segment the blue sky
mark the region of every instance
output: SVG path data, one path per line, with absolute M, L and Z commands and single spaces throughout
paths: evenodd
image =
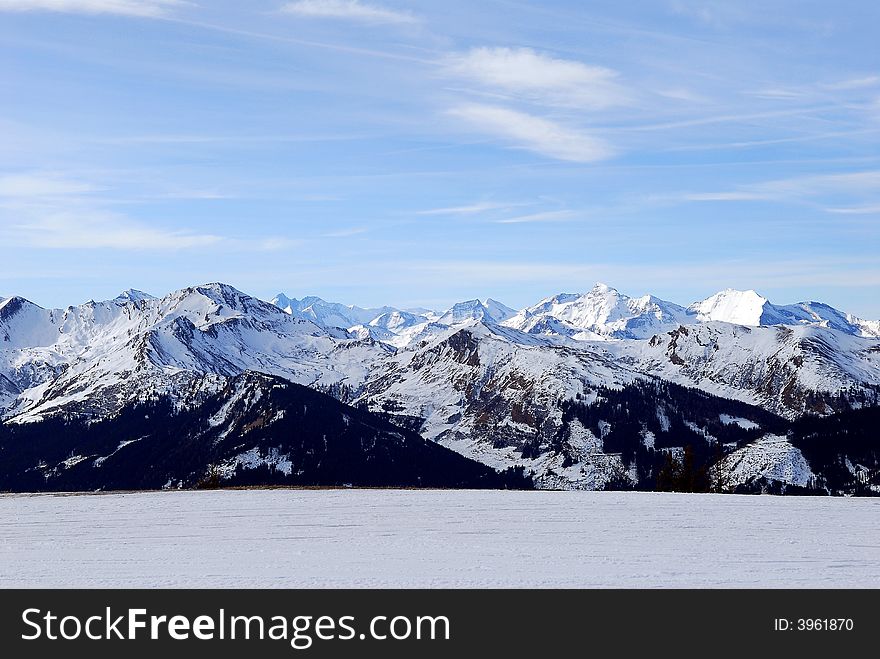
M 635 296 L 649 292 L 685 304 L 727 287 L 756 289 L 780 304 L 817 298 L 866 318 L 880 318 L 880 53 L 875 41 L 880 9 L 878 2 L 655 0 L 650 2 L 314 0 L 195 1 L 149 0 L 0 0 L 0 295 L 21 294 L 46 307 L 107 298 L 130 286 L 158 294 L 195 283 L 222 280 L 261 297 L 313 294 L 355 304 L 446 307 L 457 300 L 491 296 L 517 308 L 559 291 L 582 292 L 601 280 Z

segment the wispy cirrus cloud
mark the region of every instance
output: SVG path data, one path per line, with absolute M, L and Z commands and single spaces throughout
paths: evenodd
M 740 186 L 736 189 L 685 194 L 683 198 L 687 201 L 723 202 L 758 201 L 795 201 L 811 197 L 836 194 L 859 195 L 876 197 L 880 188 L 880 169 L 863 171 L 803 176 L 784 179 L 779 179 Z M 829 212 L 846 213 L 847 209 L 829 208 Z
M 430 216 L 442 216 L 475 215 L 490 213 L 496 218 L 490 221 L 497 224 L 520 224 L 565 221 L 575 217 L 579 214 L 571 209 L 535 212 L 505 217 L 498 217 L 506 211 L 511 211 L 515 209 L 533 205 L 524 203 L 509 203 L 479 202 L 468 205 L 419 211 L 417 215 Z
M 448 114 L 465 122 L 478 130 L 510 142 L 512 147 L 523 149 L 551 158 L 565 161 L 587 163 L 607 159 L 615 153 L 613 147 L 604 140 L 593 136 L 577 128 L 567 126 L 555 121 L 504 107 L 474 103 L 462 105 L 449 109 Z
M 733 3 L 710 0 L 671 0 L 670 5 L 671 10 L 676 14 L 694 18 L 705 24 L 717 27 L 722 27 L 746 21 L 748 17 L 744 9 Z
M 363 226 L 358 227 L 352 227 L 331 231 L 321 234 L 321 237 L 326 238 L 346 238 L 364 234 L 368 232 L 370 228 Z
M 170 228 L 158 223 L 139 220 L 100 208 L 76 207 L 70 210 L 40 210 L 22 213 L 25 217 L 20 220 L 0 220 L 0 239 L 5 243 L 22 247 L 56 250 L 114 250 L 134 252 L 179 252 L 209 248 L 232 252 L 275 252 L 292 249 L 302 245 L 304 241 L 278 236 L 259 236 L 240 238 L 202 232 L 186 228 Z
M 528 48 L 480 47 L 464 53 L 456 53 L 445 58 L 443 64 L 446 74 L 487 86 L 493 89 L 544 105 L 593 109 L 602 109 L 627 103 L 631 94 L 617 81 L 618 73 L 605 67 L 588 65 L 578 61 L 557 58 Z
M 119 202 L 112 188 L 95 185 L 73 176 L 54 173 L 28 172 L 0 176 L 0 243 L 27 248 L 70 250 L 101 249 L 155 251 L 176 251 L 216 246 L 228 250 L 253 251 L 274 251 L 300 243 L 271 236 L 267 237 L 255 236 L 242 239 L 186 228 L 169 227 L 167 222 L 140 220 L 110 209 L 110 204 Z
M 75 194 L 86 194 L 99 191 L 99 188 L 91 184 L 49 174 L 31 174 L 0 175 L 0 199 L 23 199 L 27 198 L 61 196 Z
M 518 206 L 522 206 L 522 204 L 491 202 L 478 202 L 473 204 L 424 210 L 416 212 L 419 215 L 429 216 L 466 215 L 470 215 L 494 211 L 507 210 Z
M 274 252 L 278 252 L 297 248 L 303 245 L 304 241 L 300 239 L 293 239 L 280 236 L 275 236 L 251 241 L 234 241 L 224 238 L 220 238 L 217 242 L 229 245 L 231 244 L 246 249 L 251 249 L 257 251 Z
M 138 17 L 154 18 L 166 16 L 175 8 L 186 5 L 192 4 L 183 0 L 0 0 L 0 11 L 15 12 L 26 12 L 43 11 L 63 13 L 94 14 L 111 14 Z
M 334 19 L 373 24 L 415 24 L 420 22 L 419 18 L 408 12 L 392 9 L 381 5 L 362 2 L 358 0 L 298 0 L 286 4 L 280 9 L 284 13 L 308 18 L 325 19 Z
M 793 85 L 786 85 L 743 91 L 743 95 L 754 98 L 773 101 L 822 102 L 834 101 L 852 110 L 858 111 L 868 97 L 874 94 L 880 85 L 880 76 L 873 73 L 867 73 L 807 84 Z
M 848 78 L 831 83 L 827 83 L 820 85 L 822 88 L 830 90 L 853 90 L 871 88 L 880 86 L 880 76 L 876 75 L 870 75 L 858 77 Z
M 824 209 L 828 212 L 833 214 L 850 215 L 880 215 L 880 204 L 875 205 L 848 207 L 834 207 Z
M 222 242 L 223 237 L 184 230 L 171 230 L 159 228 L 135 221 L 123 216 L 103 211 L 74 211 L 55 212 L 14 223 L 3 230 L 4 239 L 14 244 L 51 249 L 109 249 L 132 250 L 175 250 L 209 246 Z
M 495 220 L 497 224 L 524 224 L 529 223 L 552 222 L 569 220 L 577 216 L 577 212 L 570 210 L 560 210 L 556 211 L 548 211 L 529 214 Z
M 768 200 L 771 196 L 770 192 L 763 192 L 756 190 L 738 190 L 736 191 L 728 191 L 689 193 L 683 196 L 685 201 L 705 202 L 746 201 L 755 201 Z

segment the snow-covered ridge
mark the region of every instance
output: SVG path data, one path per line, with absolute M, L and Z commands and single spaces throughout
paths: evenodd
M 386 350 L 378 344 L 351 339 L 345 331 L 324 328 L 306 319 L 288 315 L 275 306 L 245 294 L 228 285 L 217 283 L 183 289 L 159 298 L 129 292 L 111 301 L 88 303 L 62 310 L 46 310 L 18 297 L 6 300 L 0 310 L 0 415 L 20 421 L 35 420 L 62 410 L 90 415 L 108 414 L 132 401 L 172 393 L 183 401 L 206 394 L 200 388 L 220 386 L 223 379 L 249 370 L 277 375 L 301 384 L 326 388 L 363 379 L 369 364 Z

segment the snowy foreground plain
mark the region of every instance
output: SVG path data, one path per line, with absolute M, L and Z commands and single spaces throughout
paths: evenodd
M 0 496 L 0 587 L 728 587 L 880 587 L 880 499 L 815 498 L 587 492 L 268 490 L 81 495 Z

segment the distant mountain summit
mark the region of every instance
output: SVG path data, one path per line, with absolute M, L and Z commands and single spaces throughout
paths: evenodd
M 127 289 L 117 296 L 114 301 L 124 304 L 130 302 L 140 302 L 148 300 L 155 299 L 154 296 L 135 289 Z
M 299 300 L 280 293 L 271 302 L 289 314 L 310 320 L 324 327 L 332 327 L 344 329 L 360 325 L 368 325 L 381 316 L 402 312 L 392 307 L 386 307 L 367 309 L 352 305 L 346 305 L 334 302 L 328 302 L 316 296 L 308 296 Z
M 685 308 L 649 295 L 639 298 L 631 298 L 600 282 L 585 294 L 557 294 L 519 312 L 504 324 L 531 333 L 543 333 L 543 328 L 552 326 L 547 321 L 557 321 L 553 331 L 564 333 L 575 338 L 593 339 L 610 338 L 625 339 L 640 339 L 677 324 L 693 321 Z
M 850 314 L 843 313 L 826 304 L 817 302 L 802 302 L 797 304 L 780 306 L 774 304 L 753 290 L 741 291 L 727 289 L 690 306 L 688 310 L 696 315 L 698 321 L 719 321 L 749 326 L 796 325 L 816 325 L 831 328 L 854 336 L 880 337 L 880 321 L 865 321 Z
M 452 308 L 439 318 L 436 322 L 442 325 L 453 325 L 472 320 L 478 320 L 493 323 L 502 323 L 516 314 L 516 310 L 488 297 L 485 301 L 477 300 L 471 300 L 455 304 Z

